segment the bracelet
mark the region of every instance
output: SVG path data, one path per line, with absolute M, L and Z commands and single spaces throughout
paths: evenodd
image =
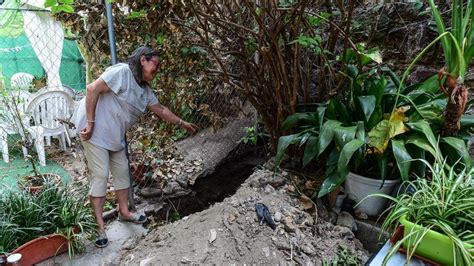
M 95 120 L 87 120 L 88 123 L 95 123 Z
M 178 123 L 178 126 L 181 126 L 183 124 L 183 120 L 181 118 Z

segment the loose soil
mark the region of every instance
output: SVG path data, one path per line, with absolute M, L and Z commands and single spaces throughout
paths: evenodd
M 362 263 L 368 259 L 368 253 L 349 228 L 334 225 L 322 219 L 318 219 L 315 208 L 311 214 L 305 210 L 304 204 L 297 198 L 291 196 L 288 192 L 290 185 L 272 181 L 284 179 L 286 175 L 274 177 L 272 171 L 263 168 L 255 171 L 240 187 L 235 194 L 203 211 L 195 213 L 185 217 L 178 221 L 156 228 L 132 247 L 126 244 L 129 250 L 124 250 L 120 259 L 121 264 L 138 265 L 152 265 L 166 263 L 205 263 L 218 264 L 245 263 L 272 264 L 289 262 L 322 264 L 324 259 L 329 260 L 336 255 L 339 247 L 345 247 L 350 250 L 360 258 Z M 266 225 L 259 225 L 254 206 L 259 202 L 266 204 L 272 214 L 279 212 L 282 217 L 275 231 Z
M 198 180 L 191 188 L 194 192 L 191 197 L 172 200 L 175 207 L 179 204 L 180 220 L 150 229 L 149 233 L 145 236 L 131 239 L 123 244 L 114 262 L 131 265 L 152 265 L 166 263 L 211 263 L 215 264 L 246 263 L 270 264 L 283 263 L 314 264 L 319 265 L 337 255 L 339 248 L 346 248 L 363 263 L 368 260 L 368 253 L 349 228 L 332 224 L 320 212 L 327 212 L 323 206 L 314 204 L 312 208 L 308 210 L 308 202 L 303 202 L 295 195 L 294 188 L 289 182 L 289 173 L 283 172 L 274 175 L 270 169 L 259 165 L 254 173 L 255 157 L 248 155 L 217 168 L 214 174 Z M 81 149 L 70 152 L 57 154 L 54 159 L 63 158 L 58 162 L 69 172 L 74 179 L 86 182 L 86 170 Z M 276 222 L 277 228 L 273 230 L 265 224 L 260 225 L 255 212 L 255 203 L 265 203 L 274 217 L 277 212 L 281 218 L 280 222 Z M 138 199 L 143 202 L 139 206 L 158 203 L 154 199 Z M 155 221 L 159 219 L 163 220 L 163 212 L 159 212 L 153 217 L 148 217 Z M 226 178 L 222 178 L 222 168 Z

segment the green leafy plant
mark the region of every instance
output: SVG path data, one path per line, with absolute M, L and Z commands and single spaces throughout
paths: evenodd
M 240 143 L 255 145 L 257 145 L 258 139 L 263 137 L 267 135 L 260 131 L 259 130 L 257 126 L 252 126 L 248 127 L 244 127 L 246 135 L 240 139 L 239 142 Z
M 68 188 L 57 186 L 55 182 L 49 181 L 45 183 L 42 191 L 38 193 L 32 194 L 25 190 L 19 190 L 14 187 L 5 188 L 0 198 L 0 242 L 2 246 L 0 253 L 8 253 L 23 244 L 35 238 L 50 234 L 56 233 L 61 234 L 68 239 L 69 251 L 71 256 L 77 251 L 83 250 L 84 246 L 82 239 L 86 236 L 95 232 L 95 223 L 89 208 L 85 206 L 87 193 L 83 190 L 73 190 L 74 184 L 70 184 Z
M 454 243 L 453 254 L 455 258 L 455 265 L 474 265 L 474 253 L 466 247 L 465 243 L 474 246 L 474 203 L 474 169 L 470 167 L 451 167 L 444 161 L 437 160 L 434 164 L 421 160 L 427 166 L 430 179 L 422 178 L 404 182 L 402 187 L 411 189 L 414 193 L 403 193 L 395 198 L 384 194 L 374 194 L 369 196 L 384 197 L 394 202 L 382 226 L 383 231 L 393 232 L 402 218 L 421 226 L 420 228 L 415 227 L 398 242 L 391 249 L 384 261 L 385 263 L 396 252 L 403 243 L 409 243 L 408 258 L 413 255 L 417 247 L 425 236 L 428 230 L 433 230 L 447 236 Z
M 342 99 L 333 99 L 317 107 L 315 112 L 297 113 L 287 118 L 283 124 L 283 130 L 294 129 L 295 134 L 280 137 L 276 159 L 278 165 L 290 144 L 304 145 L 303 166 L 307 165 L 311 160 L 324 154 L 328 156 L 326 167 L 326 178 L 317 196 L 323 196 L 337 187 L 344 181 L 350 171 L 367 176 L 384 180 L 400 178 L 408 181 L 411 171 L 423 176 L 424 166 L 420 163 L 411 163 L 412 158 L 433 159 L 440 153 L 432 147 L 436 147 L 442 124 L 443 111 L 446 105 L 446 99 L 438 89 L 436 75 L 422 83 L 404 87 L 403 82 L 411 68 L 407 69 L 401 81 L 389 68 L 378 65 L 367 65 L 380 62 L 379 54 L 372 49 L 367 51 L 359 50 L 364 65 L 369 66 L 367 71 L 359 72 L 357 67 L 350 63 L 355 61 L 355 53 L 349 50 L 346 59 L 349 63 L 345 72 L 348 79 L 348 94 Z M 443 137 L 441 150 L 455 160 L 462 158 L 465 164 L 472 164 L 464 139 L 452 137 Z M 473 126 L 467 123 L 463 130 L 467 132 Z M 358 48 L 364 49 L 363 45 Z
M 446 79 L 447 89 L 445 89 L 441 81 L 440 86 L 448 98 L 448 103 L 446 109 L 446 117 L 443 128 L 443 135 L 447 136 L 456 135 L 460 128 L 460 123 L 461 117 L 465 110 L 468 99 L 468 86 L 464 83 L 468 68 L 474 56 L 474 1 L 452 0 L 451 29 L 448 31 L 442 18 L 441 14 L 433 0 L 428 0 L 439 34 L 442 36 L 441 42 L 445 59 L 446 69 L 440 70 L 440 81 L 442 76 L 446 74 Z
M 73 3 L 74 5 L 74 0 L 46 0 L 44 4 L 45 9 L 46 8 L 50 7 L 53 14 L 63 12 L 68 13 L 72 13 L 74 12 Z
M 339 245 L 337 254 L 332 258 L 330 260 L 324 259 L 323 260 L 322 265 L 325 266 L 330 266 L 349 265 L 360 265 L 363 263 L 362 262 L 358 255 L 352 250 L 343 245 Z

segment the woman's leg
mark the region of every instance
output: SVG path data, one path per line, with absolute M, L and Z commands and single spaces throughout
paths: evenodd
M 120 214 L 126 218 L 130 218 L 131 214 L 128 207 L 129 190 L 131 186 L 130 182 L 129 169 L 129 164 L 128 160 L 126 156 L 125 149 L 115 152 L 110 152 L 110 169 L 112 176 L 114 186 L 118 204 Z
M 91 204 L 98 227 L 98 233 L 105 233 L 105 224 L 103 218 L 103 209 L 105 202 L 105 198 L 107 187 L 107 182 L 109 174 L 109 151 L 100 147 L 98 147 L 86 141 L 82 142 L 84 148 L 85 156 L 86 158 L 90 176 L 89 177 L 90 185 L 89 196 Z

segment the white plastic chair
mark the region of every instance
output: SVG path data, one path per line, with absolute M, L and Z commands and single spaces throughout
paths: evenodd
M 73 104 L 72 108 L 76 109 L 75 108 L 78 102 L 76 99 L 78 96 L 76 92 L 70 87 L 66 85 L 61 85 L 63 86 L 46 86 L 42 88 L 35 93 L 35 96 L 37 96 L 47 92 L 56 91 L 63 91 L 67 93 L 73 100 Z M 70 130 L 69 131 L 67 127 L 65 136 L 68 146 L 71 146 L 71 143 L 70 136 L 74 134 L 74 131 Z M 45 137 L 47 147 L 51 145 L 51 138 L 49 137 Z
M 66 126 L 59 120 L 64 120 L 68 121 L 71 115 L 73 106 L 73 100 L 66 92 L 62 91 L 52 90 L 34 96 L 30 101 L 26 109 L 27 114 L 31 117 L 32 123 L 29 128 L 30 136 L 39 142 L 44 142 L 44 137 L 55 137 L 59 139 L 61 147 L 64 151 L 66 148 L 66 137 L 67 131 Z M 42 152 L 38 151 L 38 156 L 44 156 L 40 160 L 45 158 L 44 145 L 43 143 Z
M 33 84 L 34 76 L 28 73 L 20 72 L 15 74 L 11 77 L 11 85 L 12 89 L 20 90 L 24 91 L 28 91 L 29 89 Z
M 11 91 L 8 97 L 2 99 L 0 103 L 0 107 L 2 114 L 0 117 L 0 145 L 2 152 L 3 160 L 7 163 L 9 162 L 8 135 L 19 134 L 24 142 L 26 139 L 26 133 L 28 133 L 28 119 L 26 115 L 26 107 L 30 100 L 31 94 L 25 91 Z M 27 155 L 27 151 L 26 147 L 22 146 L 23 153 L 26 158 Z M 35 143 L 35 145 L 38 151 L 39 143 Z

